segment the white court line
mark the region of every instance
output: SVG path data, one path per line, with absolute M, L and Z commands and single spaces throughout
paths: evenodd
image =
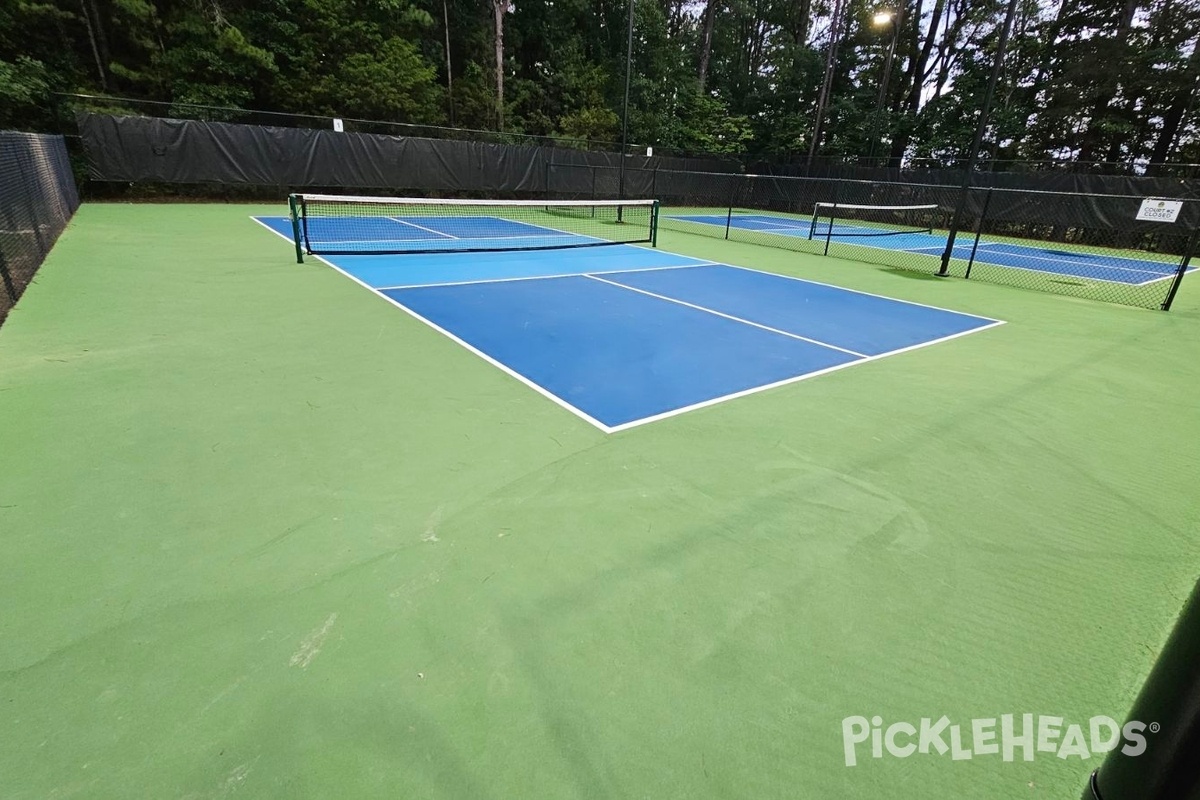
M 545 234 L 534 235 L 528 234 L 523 235 L 491 236 L 452 237 L 456 242 L 488 241 L 510 239 L 526 239 L 537 241 L 548 239 L 574 237 L 579 235 L 563 233 L 556 236 Z M 343 244 L 352 244 L 375 245 L 396 242 L 404 243 L 411 242 L 434 242 L 443 240 L 432 240 L 427 238 L 417 239 L 360 239 L 349 240 L 321 240 L 320 244 L 324 245 Z M 363 255 L 371 255 L 370 251 L 365 251 Z
M 1030 255 L 1023 253 L 1015 253 L 1001 250 L 1001 254 L 1019 258 L 1037 261 L 1047 261 L 1059 264 L 1069 264 L 1092 268 L 1159 275 L 1161 273 L 1152 270 L 1106 264 L 1101 262 L 1072 259 Z M 1080 253 L 1081 258 L 1103 258 L 1103 255 Z M 992 246 L 1002 246 L 1007 243 L 988 243 Z M 1122 260 L 1134 260 L 1122 257 L 1112 256 L 1112 258 L 1122 258 Z M 992 264 L 996 266 L 1009 266 L 1002 264 Z M 1073 277 L 1088 277 L 1086 276 L 1074 275 Z M 1022 245 L 1007 245 L 1020 247 Z
M 627 430 L 696 410 L 823 375 L 839 370 L 940 343 L 1002 325 L 1002 321 L 933 306 L 785 275 L 720 263 L 714 265 L 813 284 L 892 301 L 986 321 L 986 325 L 891 351 L 862 358 L 772 383 L 743 390 L 651 416 L 612 426 L 603 423 L 451 333 L 320 256 L 312 257 L 422 322 L 571 413 L 607 434 Z M 292 239 L 258 220 L 250 217 L 269 231 L 294 245 Z
M 861 359 L 868 358 L 866 354 L 844 348 L 797 334 L 778 329 L 688 302 L 598 277 L 593 273 L 589 273 L 582 276 L 610 285 L 690 308 L 773 333 L 851 355 Z
M 616 274 L 627 272 L 646 272 L 681 269 L 708 266 L 719 266 L 721 262 L 701 261 L 697 263 L 654 267 L 625 267 L 617 269 L 597 271 L 560 273 L 543 275 L 456 281 L 437 283 L 424 283 L 379 287 L 379 291 L 485 284 L 548 279 L 568 277 L 585 277 L 589 275 Z
M 386 217 L 386 219 L 402 224 L 406 225 L 445 237 L 451 239 L 456 240 L 460 238 L 446 233 L 398 218 L 394 217 Z
M 1088 262 L 1081 262 L 1064 259 L 1048 258 L 1008 252 L 1002 254 L 1020 258 L 1049 261 L 1060 264 L 1077 264 L 1082 267 L 1086 267 L 1154 275 L 1152 279 L 1138 283 L 1117 280 L 1070 272 L 1059 272 L 1033 266 L 1004 264 L 988 261 L 977 261 L 977 263 L 992 267 L 997 267 L 1030 271 L 1045 275 L 1079 279 L 1088 281 L 1109 283 L 1124 286 L 1143 286 L 1174 277 L 1175 271 L 1169 273 Z M 924 250 L 932 250 L 944 253 L 944 245 L 936 247 L 905 248 L 899 252 L 917 252 Z M 1003 242 L 980 242 L 979 247 L 997 247 L 1009 244 Z M 967 260 L 959 256 L 953 257 L 959 260 Z M 892 248 L 876 248 L 890 250 Z
M 729 268 L 751 272 L 761 275 L 766 275 L 825 287 L 914 306 L 927 308 L 961 316 L 965 316 L 997 323 L 1003 322 L 976 314 L 967 313 L 929 304 L 897 298 L 870 292 L 784 274 L 724 263 L 719 265 Z
M 591 236 L 584 234 L 579 234 L 533 223 L 522 220 L 505 220 L 505 221 L 553 232 L 558 235 L 563 236 L 573 236 L 594 241 L 612 241 L 599 237 Z M 492 217 L 491 219 L 504 219 Z
M 993 320 L 987 325 L 880 354 L 865 357 L 861 359 L 847 362 L 772 383 L 744 390 L 647 417 L 613 426 L 607 432 L 616 433 L 700 409 L 827 374 L 840 370 L 951 340 L 1005 324 L 1003 321 Z

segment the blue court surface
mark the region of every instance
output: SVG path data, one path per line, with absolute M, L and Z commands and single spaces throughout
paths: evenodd
M 320 259 L 606 432 L 614 432 L 719 402 L 992 327 L 1000 321 L 632 245 L 490 253 L 434 252 L 392 256 L 348 255 Z M 256 218 L 258 222 L 290 241 L 290 222 L 285 218 Z
M 1144 285 L 1175 276 L 1178 263 L 1095 253 L 1076 252 L 1053 247 L 989 241 L 982 238 L 974 262 L 1085 279 L 1133 285 Z M 945 248 L 947 238 L 943 235 L 911 232 L 880 234 L 878 229 L 834 221 L 832 236 L 836 242 L 940 257 Z M 812 228 L 811 220 L 795 217 L 781 217 L 762 214 L 734 215 L 728 222 L 734 228 L 808 239 Z M 671 215 L 670 219 L 726 227 L 726 214 L 709 215 Z M 964 260 L 970 259 L 972 246 L 969 238 L 966 244 L 956 243 L 952 256 Z M 828 221 L 818 224 L 815 235 L 822 240 L 831 230 Z

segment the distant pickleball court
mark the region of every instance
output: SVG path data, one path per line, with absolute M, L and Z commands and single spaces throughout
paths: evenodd
M 1095 252 L 1076 251 L 1063 246 L 1016 243 L 982 238 L 976 248 L 969 236 L 957 239 L 951 257 L 965 261 L 972 259 L 978 263 L 1081 279 L 1139 286 L 1172 278 L 1178 270 L 1178 263 Z M 805 239 L 824 240 L 923 255 L 939 256 L 945 251 L 947 236 L 937 231 L 893 229 L 883 226 L 823 218 L 815 220 L 797 216 L 737 213 L 733 214 L 671 214 L 670 220 Z

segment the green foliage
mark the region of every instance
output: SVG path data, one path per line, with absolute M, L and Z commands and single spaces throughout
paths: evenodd
M 26 56 L 18 56 L 14 62 L 0 61 L 0 128 L 13 128 L 22 127 L 22 120 L 40 117 L 39 105 L 45 102 L 49 85 L 44 64 Z
M 17 127 L 51 127 L 46 93 L 75 90 L 132 95 L 175 103 L 241 107 L 489 129 L 497 124 L 493 0 L 3 0 L 0 4 L 0 122 Z M 1073 156 L 1089 161 L 1197 158 L 1200 129 L 1200 58 L 1192 56 L 1200 33 L 1200 3 L 1179 0 L 1022 0 L 984 143 L 985 155 L 1007 159 Z M 629 85 L 629 139 L 667 151 L 803 157 L 809 150 L 830 41 L 833 0 L 634 0 L 635 30 Z M 874 0 L 847 0 L 819 154 L 854 159 L 878 146 L 897 155 L 952 161 L 967 154 L 997 48 L 1005 0 L 926 0 L 908 3 L 900 30 L 871 25 Z M 504 13 L 504 131 L 610 142 L 621 138 L 624 97 L 627 0 L 517 0 Z M 895 55 L 882 113 L 875 110 L 894 33 Z

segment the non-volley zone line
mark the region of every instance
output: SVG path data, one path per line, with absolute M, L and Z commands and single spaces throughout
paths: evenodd
M 427 287 L 458 286 L 515 281 L 540 280 L 568 277 L 589 277 L 599 279 L 600 276 L 630 272 L 635 272 L 686 269 L 701 266 L 715 266 L 720 262 L 706 261 L 697 261 L 689 263 L 666 266 L 636 265 L 616 267 L 608 270 L 590 270 L 586 272 L 572 271 L 521 276 L 471 279 L 452 281 L 411 283 L 388 286 L 373 287 L 380 291 Z

